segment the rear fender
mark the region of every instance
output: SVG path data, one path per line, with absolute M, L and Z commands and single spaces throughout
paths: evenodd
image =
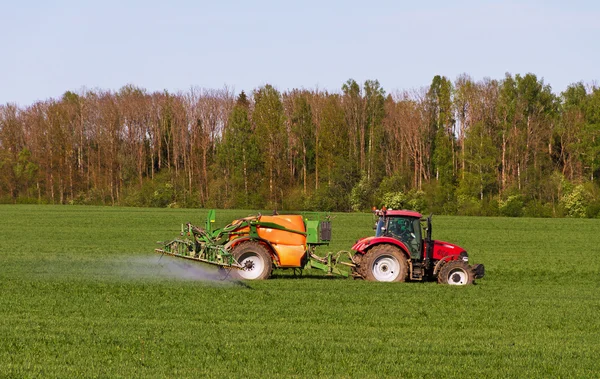
M 410 255 L 407 247 L 404 243 L 396 239 L 388 237 L 368 237 L 358 241 L 351 249 L 363 255 L 366 254 L 369 250 L 375 246 L 383 244 L 387 244 L 396 246 L 408 259 L 410 259 Z

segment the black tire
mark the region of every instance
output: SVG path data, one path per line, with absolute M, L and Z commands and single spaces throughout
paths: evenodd
M 371 281 L 400 282 L 406 281 L 408 269 L 407 258 L 399 249 L 392 245 L 385 244 L 378 245 L 370 249 L 362 259 L 361 263 L 363 275 L 366 280 Z
M 265 246 L 257 242 L 252 241 L 248 241 L 235 246 L 232 253 L 237 262 L 246 267 L 242 269 L 233 269 L 232 272 L 233 276 L 239 279 L 246 280 L 262 280 L 267 279 L 271 276 L 272 270 L 272 258 L 269 252 Z
M 470 265 L 463 261 L 455 260 L 447 263 L 442 267 L 438 275 L 438 283 L 442 284 L 457 285 L 468 285 L 473 283 L 474 278 L 474 274 L 472 269 Z

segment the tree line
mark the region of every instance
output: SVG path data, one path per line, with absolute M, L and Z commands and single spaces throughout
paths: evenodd
M 87 90 L 21 107 L 11 104 L 0 105 L 0 203 L 102 204 L 136 206 L 207 207 L 258 209 L 359 211 L 382 205 L 446 214 L 561 217 L 597 217 L 600 212 L 600 193 L 597 179 L 600 169 L 600 87 L 576 82 L 559 95 L 533 74 L 507 75 L 501 80 L 485 79 L 477 81 L 465 74 L 453 81 L 436 75 L 429 86 L 416 90 L 387 93 L 376 79 L 360 84 L 350 78 L 337 92 L 297 89 L 281 92 L 269 84 L 237 96 L 228 87 L 220 90 L 193 88 L 183 93 L 151 92 L 129 84 L 118 91 Z

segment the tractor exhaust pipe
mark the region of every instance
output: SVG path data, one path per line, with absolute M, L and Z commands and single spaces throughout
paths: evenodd
M 426 244 L 425 255 L 424 259 L 427 264 L 429 267 L 429 263 L 433 263 L 433 249 L 434 249 L 432 237 L 432 219 L 433 213 L 428 216 L 427 218 Z

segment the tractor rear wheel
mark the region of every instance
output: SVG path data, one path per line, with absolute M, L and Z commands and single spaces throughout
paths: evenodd
M 391 245 L 377 245 L 368 251 L 361 261 L 361 265 L 363 269 L 365 279 L 370 281 L 393 282 L 405 282 L 407 275 L 407 260 L 403 253 L 397 248 Z
M 232 254 L 236 260 L 244 268 L 240 269 L 235 269 L 231 272 L 237 278 L 245 280 L 263 280 L 270 277 L 272 270 L 272 258 L 265 246 L 257 242 L 250 241 L 248 242 L 244 242 L 234 247 Z
M 444 284 L 455 285 L 465 285 L 472 284 L 474 279 L 474 274 L 470 266 L 464 261 L 455 260 L 447 263 L 442 267 L 438 275 L 438 283 Z

